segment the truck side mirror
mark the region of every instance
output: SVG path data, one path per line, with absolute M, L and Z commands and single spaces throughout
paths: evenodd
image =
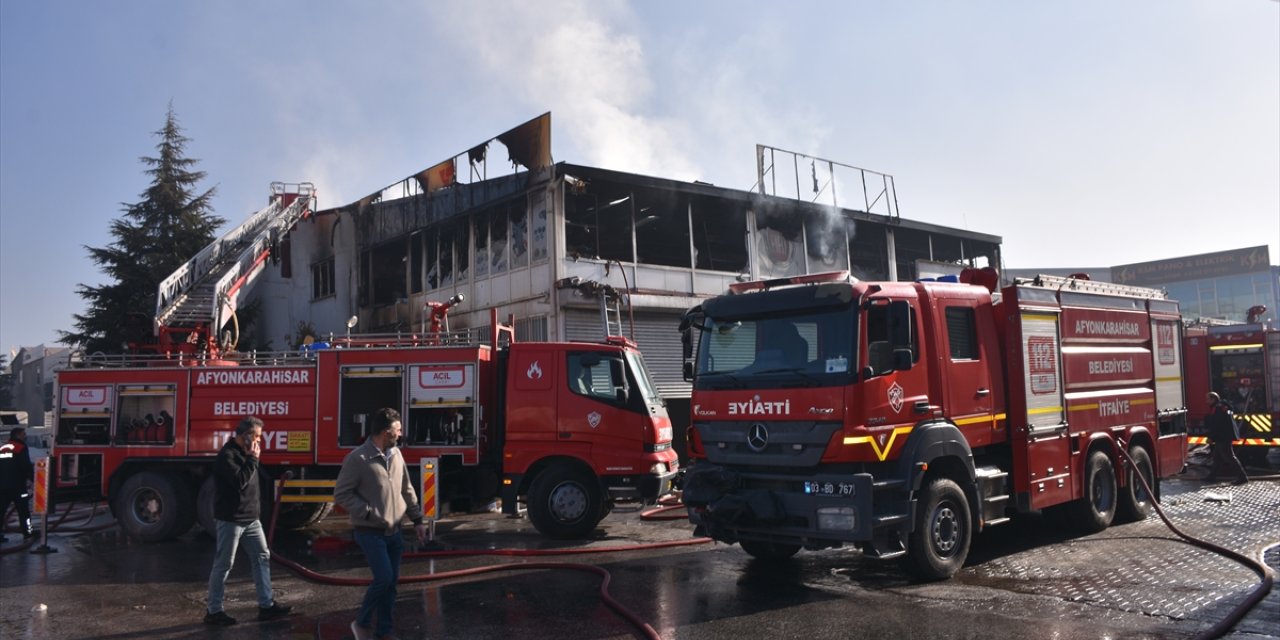
M 694 367 L 692 362 L 687 360 L 683 363 L 682 372 L 684 381 L 688 382 L 692 382 L 694 378 Z
M 897 371 L 903 371 L 910 370 L 913 365 L 913 351 L 908 347 L 904 348 L 896 348 L 893 352 L 893 368 Z
M 681 338 L 683 359 L 687 360 L 691 359 L 693 355 L 691 328 L 685 328 L 681 333 Z

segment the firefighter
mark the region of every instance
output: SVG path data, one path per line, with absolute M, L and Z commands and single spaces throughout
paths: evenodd
M 10 431 L 9 441 L 0 446 L 0 518 L 6 518 L 0 525 L 0 531 L 6 521 L 10 503 L 15 505 L 19 521 L 19 528 L 24 538 L 28 540 L 34 537 L 30 518 L 28 485 L 33 482 L 34 468 L 26 442 L 26 431 L 24 427 L 15 427 Z M 0 535 L 0 542 L 5 540 Z
M 1212 448 L 1212 460 L 1210 472 L 1205 478 L 1206 481 L 1216 481 L 1218 473 L 1224 467 L 1235 470 L 1237 476 L 1233 484 L 1241 485 L 1249 481 L 1242 465 L 1234 453 L 1232 443 L 1239 435 L 1234 417 L 1230 405 L 1221 399 L 1218 393 L 1211 392 L 1206 396 L 1211 408 L 1205 420 L 1205 425 Z

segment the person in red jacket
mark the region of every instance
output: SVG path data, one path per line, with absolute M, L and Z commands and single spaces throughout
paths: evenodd
M 1231 408 L 1216 392 L 1210 392 L 1207 397 L 1210 407 L 1209 415 L 1205 419 L 1205 424 L 1212 447 L 1212 463 L 1210 472 L 1205 481 L 1216 481 L 1218 473 L 1224 468 L 1235 471 L 1236 477 L 1234 484 L 1239 485 L 1249 482 L 1245 470 L 1233 451 L 1233 440 L 1239 436 Z
M 15 427 L 11 430 L 8 442 L 0 446 L 0 518 L 5 518 L 6 523 L 10 503 L 15 506 L 19 520 L 19 528 L 25 540 L 35 536 L 31 526 L 28 488 L 34 477 L 34 468 L 26 442 L 26 430 L 22 427 Z M 0 535 L 0 542 L 5 539 Z

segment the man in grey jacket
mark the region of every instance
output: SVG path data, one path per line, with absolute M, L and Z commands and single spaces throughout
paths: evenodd
M 414 523 L 418 541 L 425 541 L 426 531 L 420 504 L 403 457 L 396 445 L 402 430 L 399 412 L 390 408 L 382 408 L 371 419 L 371 431 L 365 443 L 346 456 L 336 482 L 335 499 L 350 515 L 356 542 L 365 553 L 373 574 L 373 579 L 363 599 L 357 618 L 351 625 L 356 640 L 367 640 L 373 630 L 379 638 L 389 638 L 393 627 L 392 617 L 401 557 L 404 546 L 400 528 L 406 514 Z M 376 630 L 372 626 L 376 617 Z

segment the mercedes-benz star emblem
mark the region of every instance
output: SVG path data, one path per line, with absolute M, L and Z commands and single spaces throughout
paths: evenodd
M 753 423 L 749 428 L 747 436 L 747 443 L 750 449 L 756 452 L 761 452 L 767 447 L 769 434 L 766 426 L 762 423 Z

